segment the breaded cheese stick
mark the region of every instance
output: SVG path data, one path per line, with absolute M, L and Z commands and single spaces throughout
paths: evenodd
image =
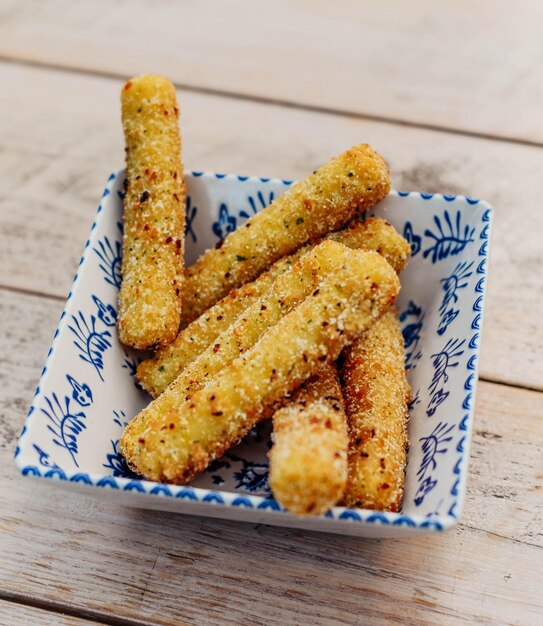
M 404 343 L 396 309 L 391 309 L 345 351 L 345 358 L 341 373 L 344 385 L 344 396 L 350 435 L 348 462 L 348 482 L 343 502 L 346 506 L 367 508 L 385 511 L 398 511 L 402 500 L 408 440 L 407 425 L 410 390 L 405 371 Z
M 269 482 L 275 499 L 294 515 L 318 515 L 325 512 L 337 503 L 343 495 L 347 480 L 347 456 L 348 438 L 347 425 L 341 389 L 335 363 L 328 364 L 296 391 L 285 406 L 276 411 L 273 417 L 273 447 L 269 454 L 270 462 Z
M 171 383 L 180 392 L 188 394 L 203 386 L 208 380 L 241 354 L 253 347 L 266 331 L 318 289 L 323 280 L 338 267 L 344 265 L 349 257 L 356 253 L 340 243 L 331 241 L 324 241 L 298 260 L 288 271 L 276 278 L 268 292 L 242 313 L 232 325 L 228 328 Z
M 352 251 L 343 264 L 321 283 L 318 293 L 313 294 L 267 331 L 251 349 L 233 361 L 203 387 L 187 398 L 172 385 L 128 424 L 120 440 L 121 452 L 132 469 L 148 479 L 176 483 L 185 483 L 241 439 L 261 418 L 265 410 L 277 403 L 319 369 L 326 361 L 336 359 L 342 349 L 373 324 L 395 302 L 400 286 L 395 272 L 381 256 L 374 252 Z
M 252 280 L 279 258 L 289 254 L 307 242 L 340 227 L 356 215 L 366 210 L 384 198 L 390 190 L 389 172 L 384 159 L 366 143 L 354 147 L 328 162 L 313 174 L 286 191 L 264 210 L 254 216 L 242 227 L 230 233 L 218 246 L 205 252 L 186 272 L 185 282 L 182 291 L 182 328 L 188 324 L 221 299 L 232 289 Z
M 263 273 L 254 281 L 234 290 L 181 331 L 175 341 L 161 350 L 153 357 L 142 362 L 138 368 L 137 377 L 141 385 L 154 397 L 158 397 L 171 382 L 230 326 L 244 311 L 269 290 L 275 279 L 294 265 L 297 260 L 314 249 L 316 244 L 308 244 L 295 253 L 276 262 L 268 271 Z M 364 221 L 356 220 L 343 229 L 329 234 L 324 238 L 344 244 L 353 249 L 363 249 L 375 250 L 382 254 L 398 273 L 403 268 L 410 253 L 409 243 L 384 219 L 372 217 Z
M 121 342 L 136 348 L 146 349 L 164 345 L 174 340 L 179 330 L 181 301 L 180 292 L 184 268 L 185 186 L 180 155 L 181 145 L 175 89 L 168 80 L 159 76 L 146 75 L 129 80 L 124 86 L 121 95 L 122 117 L 126 146 L 126 193 L 124 201 L 124 226 L 122 280 L 119 296 L 118 329 Z
M 180 397 L 189 395 L 205 385 L 208 380 L 218 373 L 241 354 L 253 347 L 264 333 L 305 299 L 318 289 L 323 280 L 338 267 L 344 265 L 347 259 L 355 255 L 354 251 L 337 242 L 324 241 L 297 261 L 289 270 L 277 278 L 268 292 L 242 313 L 234 323 L 227 329 L 205 350 L 177 376 L 170 386 Z
M 293 399 L 275 413 L 273 420 L 273 434 L 274 446 L 270 453 L 270 481 L 276 499 L 295 514 L 320 514 L 338 502 L 345 488 L 347 475 L 346 448 L 343 456 L 335 456 L 341 453 L 339 446 L 344 433 L 347 438 L 347 422 L 342 404 L 335 415 L 336 420 L 330 420 L 327 432 L 321 426 L 327 413 L 322 407 L 324 400 L 337 397 L 337 370 L 333 365 L 333 376 L 328 369 L 320 372 L 298 390 Z M 367 221 L 363 245 L 382 253 L 398 274 L 403 269 L 410 254 L 410 245 L 388 222 L 374 218 Z M 358 246 L 359 239 L 356 229 L 347 229 L 338 233 L 345 245 Z M 341 483 L 339 470 L 345 468 L 345 480 Z

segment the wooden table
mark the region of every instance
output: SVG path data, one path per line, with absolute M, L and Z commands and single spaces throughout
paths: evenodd
M 341 11 L 324 1 L 228 2 L 75 2 L 0 0 L 0 234 L 0 331 L 2 338 L 0 424 L 0 623 L 5 624 L 389 624 L 543 624 L 543 549 L 542 498 L 543 470 L 543 113 L 543 6 L 541 2 L 418 1 L 343 2 Z M 115 507 L 87 497 L 49 489 L 18 476 L 11 457 L 107 174 L 123 164 L 123 147 L 119 116 L 119 89 L 125 77 L 148 71 L 164 73 L 178 84 L 186 165 L 194 169 L 297 178 L 354 143 L 370 142 L 389 159 L 395 188 L 475 195 L 489 201 L 496 210 L 478 399 L 465 513 L 457 528 L 447 533 L 404 540 L 367 540 Z

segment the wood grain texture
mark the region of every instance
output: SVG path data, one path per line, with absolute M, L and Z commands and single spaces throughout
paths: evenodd
M 437 536 L 416 536 L 409 540 L 369 540 L 117 507 L 77 494 L 55 490 L 40 482 L 19 477 L 10 457 L 61 309 L 61 302 L 0 290 L 0 343 L 10 347 L 0 356 L 0 380 L 4 390 L 0 411 L 0 589 L 23 600 L 61 603 L 74 611 L 90 611 L 94 620 L 103 616 L 145 624 L 312 624 L 363 623 L 469 624 L 475 622 L 537 626 L 543 609 L 541 564 L 543 541 L 541 490 L 543 447 L 543 394 L 489 383 L 480 383 L 464 520 L 456 530 Z
M 33 625 L 40 626 L 98 626 L 97 622 L 57 612 L 51 612 L 47 610 L 30 606 L 26 606 L 16 603 L 4 601 L 0 599 L 0 623 L 11 626 L 29 626 Z
M 480 196 L 492 203 L 496 209 L 480 374 L 489 380 L 543 389 L 543 325 L 543 283 L 541 279 L 541 246 L 539 233 L 543 231 L 543 213 L 540 208 L 540 180 L 543 169 L 543 149 L 410 128 L 198 94 L 179 92 L 186 168 L 298 179 L 353 144 L 366 140 L 388 158 L 395 188 Z M 10 115 L 1 118 L 0 229 L 4 236 L 0 251 L 0 285 L 63 297 L 68 292 L 108 174 L 123 165 L 119 101 L 120 81 L 0 63 L 0 80 L 10 88 L 3 95 L 3 103 Z
M 360 2 L 347 0 L 338 7 L 325 1 L 283 0 L 256 6 L 247 0 L 192 2 L 177 3 L 165 0 L 153 3 L 152 10 L 146 1 L 74 3 L 68 0 L 32 1 L 4 0 L 0 15 L 0 56 L 124 76 L 160 71 L 178 83 L 204 89 L 404 121 L 538 142 L 543 142 L 543 134 L 538 107 L 532 105 L 543 96 L 543 40 L 540 35 L 543 7 L 537 0 L 524 0 L 513 5 L 506 0 L 492 2 L 465 0 L 437 4 L 429 0 L 409 4 L 401 0 Z

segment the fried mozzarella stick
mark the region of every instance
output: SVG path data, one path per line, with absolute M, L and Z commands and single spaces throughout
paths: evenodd
M 347 458 L 348 438 L 347 425 L 341 389 L 335 364 L 327 363 L 325 367 L 295 392 L 287 404 L 275 412 L 273 419 L 273 447 L 270 453 L 270 485 L 276 500 L 292 513 L 298 515 L 318 515 L 325 512 L 337 503 L 344 494 L 347 480 Z
M 148 479 L 176 483 L 185 483 L 241 439 L 262 417 L 265 411 L 282 399 L 318 370 L 326 361 L 336 359 L 342 349 L 373 324 L 395 302 L 400 286 L 396 274 L 387 262 L 375 252 L 351 251 L 344 262 L 321 283 L 319 289 L 267 331 L 251 349 L 233 361 L 203 387 L 187 398 L 172 385 L 128 425 L 121 438 L 120 449 L 131 468 Z
M 126 144 L 126 193 L 124 201 L 124 227 L 122 281 L 119 296 L 118 331 L 121 342 L 139 349 L 145 349 L 164 345 L 174 340 L 179 330 L 181 301 L 180 290 L 183 277 L 183 266 L 185 215 L 185 185 L 180 157 L 181 145 L 175 89 L 168 80 L 159 76 L 146 75 L 129 80 L 121 92 L 122 118 Z
M 321 514 L 336 504 L 344 494 L 347 478 L 347 422 L 343 405 L 334 400 L 338 395 L 338 380 L 335 365 L 331 365 L 302 386 L 295 394 L 294 398 L 276 412 L 273 418 L 273 447 L 270 453 L 270 482 L 274 495 L 279 502 L 296 515 Z M 380 252 L 398 274 L 403 269 L 410 254 L 410 247 L 406 240 L 387 222 L 373 218 L 365 232 L 364 245 Z M 359 241 L 354 230 L 350 229 L 341 238 L 346 245 L 357 245 Z M 338 409 L 332 414 L 330 407 Z M 331 413 L 335 419 L 327 419 Z
M 293 252 L 307 242 L 342 226 L 357 214 L 366 210 L 384 198 L 390 190 L 389 172 L 384 159 L 367 144 L 360 144 L 333 159 L 303 181 L 296 184 L 277 198 L 270 206 L 254 216 L 242 227 L 232 232 L 216 247 L 205 252 L 186 272 L 182 295 L 183 306 L 181 323 L 184 327 L 221 299 L 232 289 L 252 280 L 278 259 Z
M 138 366 L 137 377 L 141 385 L 154 397 L 158 397 L 171 382 L 207 348 L 246 310 L 268 291 L 276 278 L 283 274 L 295 264 L 298 259 L 315 249 L 315 245 L 309 244 L 295 253 L 276 262 L 268 271 L 263 273 L 254 281 L 234 290 L 181 331 L 175 341 L 156 353 L 154 357 L 144 361 Z M 402 270 L 410 253 L 409 245 L 387 221 L 373 217 L 364 221 L 356 220 L 343 229 L 329 234 L 326 238 L 343 244 L 353 249 L 370 249 L 381 253 L 397 272 Z
M 310 252 L 297 261 L 289 270 L 277 278 L 268 292 L 242 313 L 232 325 L 217 337 L 215 341 L 179 374 L 170 386 L 179 396 L 187 396 L 206 384 L 208 380 L 219 372 L 241 354 L 252 348 L 267 330 L 319 288 L 322 281 L 338 267 L 342 266 L 349 257 L 353 257 L 354 251 L 339 243 L 331 241 L 323 241 Z
M 233 360 L 256 344 L 263 334 L 316 290 L 327 275 L 343 265 L 354 252 L 342 244 L 331 241 L 324 241 L 300 259 L 286 272 L 278 277 L 273 283 L 268 292 L 242 313 L 233 324 L 217 337 L 215 341 L 186 368 L 178 376 L 171 384 L 181 392 L 188 394 L 203 386 L 207 380 L 216 374 Z
M 343 501 L 346 506 L 367 508 L 385 511 L 398 511 L 402 500 L 408 441 L 407 425 L 410 390 L 406 377 L 404 343 L 396 309 L 391 309 L 347 350 L 341 374 L 344 382 L 344 396 L 350 435 L 348 459 L 348 481 Z

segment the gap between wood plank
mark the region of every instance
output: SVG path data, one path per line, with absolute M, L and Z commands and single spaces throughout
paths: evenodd
M 286 100 L 246 94 L 211 88 L 190 85 L 173 81 L 176 88 L 189 92 L 238 100 L 286 108 L 368 121 L 432 131 L 497 142 L 501 142 L 532 147 L 543 148 L 543 142 L 534 141 L 466 130 L 461 130 L 433 124 L 429 124 L 370 114 L 365 114 L 347 110 L 321 106 L 304 104 Z M 34 61 L 14 58 L 0 53 L 0 62 L 36 68 L 40 68 L 118 80 L 126 80 L 126 75 L 109 71 L 105 71 L 74 67 L 58 63 Z
M 105 626 L 137 626 L 150 623 L 130 620 L 130 619 L 102 613 L 86 609 L 80 609 L 54 602 L 14 594 L 0 590 L 0 600 L 23 606 L 28 606 L 47 611 L 51 613 L 66 615 L 74 618 L 90 620 Z
M 10 285 L 4 285 L 0 284 L 0 291 L 4 291 L 23 295 L 28 296 L 38 297 L 50 300 L 62 302 L 66 300 L 66 297 L 39 291 L 19 287 Z
M 539 549 L 543 549 L 543 546 L 527 541 L 520 540 L 515 538 L 500 534 L 489 530 L 478 528 L 478 527 L 466 524 L 459 524 L 459 528 L 461 526 L 467 529 L 472 530 L 476 532 L 481 532 L 494 537 L 515 543 L 528 546 L 534 548 Z
M 65 297 L 29 289 L 21 288 L 14 286 L 0 284 L 0 292 L 4 291 L 31 297 L 43 298 L 49 300 L 60 302 L 64 302 L 67 298 Z M 533 386 L 526 385 L 512 384 L 498 378 L 488 378 L 483 376 L 479 376 L 479 380 L 482 381 L 528 391 L 543 393 L 543 389 Z

